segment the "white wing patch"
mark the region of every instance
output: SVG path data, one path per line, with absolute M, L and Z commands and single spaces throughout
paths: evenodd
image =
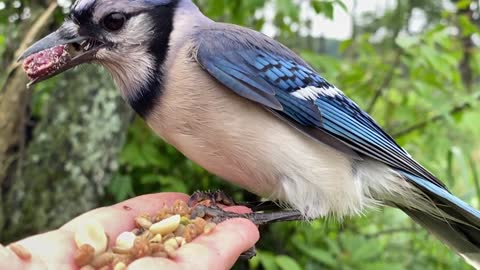
M 334 86 L 329 87 L 325 88 L 321 87 L 309 86 L 295 91 L 290 94 L 294 96 L 305 100 L 313 100 L 317 99 L 320 95 L 324 95 L 334 97 L 339 95 L 343 95 L 341 91 L 342 90 L 340 90 Z

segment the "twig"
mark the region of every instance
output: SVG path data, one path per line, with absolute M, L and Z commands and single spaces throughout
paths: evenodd
M 385 235 L 398 233 L 402 233 L 413 232 L 417 231 L 417 228 L 413 227 L 411 228 L 398 228 L 381 231 L 374 233 L 365 235 L 365 236 L 367 239 L 376 238 Z
M 454 107 L 447 113 L 441 113 L 433 116 L 427 119 L 417 123 L 400 131 L 396 132 L 393 132 L 393 137 L 398 138 L 409 134 L 415 131 L 424 129 L 429 124 L 438 122 L 444 119 L 447 115 L 452 116 L 456 115 L 463 112 L 472 107 L 471 102 L 465 102 L 461 104 Z M 480 93 L 479 93 L 474 96 L 474 101 L 480 101 Z

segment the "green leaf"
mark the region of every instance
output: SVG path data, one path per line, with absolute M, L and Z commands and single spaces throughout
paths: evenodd
M 135 195 L 133 190 L 132 181 L 131 177 L 126 175 L 116 175 L 112 180 L 108 187 L 108 189 L 109 193 L 113 194 L 114 197 L 116 201 L 122 201 L 130 197 Z
M 371 241 L 363 241 L 362 245 L 358 246 L 360 247 L 354 250 L 351 250 L 352 256 L 352 261 L 358 262 L 362 262 L 362 263 L 366 261 L 376 257 L 381 254 L 382 250 L 384 249 L 383 245 L 382 245 L 378 243 L 378 239 L 375 239 Z
M 343 1 L 339 0 L 335 0 L 334 3 L 340 7 L 343 11 L 348 12 L 348 9 L 346 5 Z
M 334 8 L 332 3 L 330 2 L 318 1 L 316 0 L 311 3 L 313 8 L 317 14 L 322 14 L 326 16 L 327 18 L 332 19 L 333 19 L 334 12 Z
M 251 270 L 255 270 L 258 269 L 261 263 L 258 253 L 258 250 L 257 252 L 257 256 L 254 257 L 248 261 L 249 265 L 249 269 Z
M 302 270 L 302 269 L 298 263 L 292 258 L 288 256 L 284 255 L 280 255 L 275 258 L 275 260 L 277 264 L 281 270 Z
M 319 248 L 312 248 L 301 244 L 297 244 L 297 247 L 301 249 L 304 253 L 317 261 L 325 265 L 335 268 L 338 266 L 337 261 L 333 255 L 327 251 L 324 250 Z
M 257 256 L 258 256 L 261 263 L 261 264 L 265 270 L 278 270 L 277 264 L 275 258 L 275 257 L 272 253 L 268 252 L 259 252 L 261 251 L 257 252 Z
M 456 4 L 457 9 L 463 9 L 461 10 L 465 9 L 470 8 L 471 3 L 472 5 L 472 0 L 458 0 Z

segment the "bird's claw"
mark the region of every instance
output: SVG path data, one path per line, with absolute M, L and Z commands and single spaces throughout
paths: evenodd
M 223 191 L 222 190 L 218 190 L 216 191 L 197 191 L 192 194 L 189 199 L 188 204 L 189 207 L 193 207 L 199 204 L 203 205 L 212 206 L 217 206 L 217 204 L 221 204 L 227 206 L 232 206 L 236 205 L 235 201 Z
M 229 219 L 236 218 L 244 218 L 249 220 L 256 225 L 260 225 L 267 224 L 272 222 L 287 221 L 304 220 L 304 216 L 299 211 L 293 210 L 284 210 L 269 212 L 253 212 L 240 214 L 226 211 L 219 207 L 219 204 L 230 206 L 237 205 L 231 197 L 220 191 L 208 192 L 197 191 L 189 199 L 188 204 L 192 209 L 190 218 L 194 219 L 198 217 L 204 218 L 208 217 L 210 221 L 217 224 Z M 255 211 L 259 208 L 270 209 L 278 209 L 278 206 L 271 202 L 261 202 L 257 203 L 237 204 L 240 205 L 250 205 Z M 245 252 L 239 257 L 242 259 L 252 259 L 256 254 L 255 246 Z

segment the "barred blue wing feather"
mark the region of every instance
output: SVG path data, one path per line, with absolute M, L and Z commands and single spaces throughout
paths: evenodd
M 204 29 L 196 36 L 197 49 L 195 57 L 200 65 L 221 83 L 241 96 L 263 105 L 312 137 L 332 146 L 348 147 L 352 152 L 378 160 L 395 168 L 423 178 L 444 189 L 443 184 L 435 177 L 415 161 L 385 132 L 380 128 L 372 118 L 334 86 L 325 80 L 304 61 L 289 49 L 259 33 L 234 26 L 224 28 Z M 323 135 L 318 137 L 318 132 Z

